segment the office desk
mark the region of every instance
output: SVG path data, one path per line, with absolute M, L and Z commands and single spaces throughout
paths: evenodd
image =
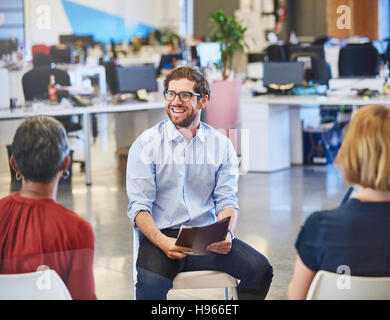
M 248 154 L 242 154 L 242 156 L 248 164 L 248 171 L 253 172 L 271 172 L 283 169 L 288 168 L 293 164 L 303 164 L 303 159 L 302 126 L 300 116 L 300 108 L 324 105 L 352 105 L 354 109 L 364 105 L 373 104 L 379 104 L 390 105 L 390 96 L 380 96 L 369 99 L 355 96 L 285 96 L 267 95 L 252 97 L 247 94 L 243 94 L 240 101 L 240 108 L 241 128 L 249 130 L 249 141 L 241 141 L 242 146 L 248 145 L 243 149 L 248 150 Z
M 105 68 L 102 66 L 90 66 L 79 64 L 57 64 L 55 68 L 67 71 L 69 75 L 71 84 L 73 86 L 81 86 L 83 82 L 87 77 L 92 76 L 96 76 L 100 79 L 98 80 L 99 86 L 99 92 L 95 94 L 107 94 L 106 81 L 106 77 Z M 23 75 L 29 71 L 33 68 L 31 63 L 25 63 L 17 70 L 12 70 L 8 72 L 9 78 L 9 90 L 10 98 L 17 98 L 18 105 L 23 105 L 25 102 L 23 89 L 22 82 Z
M 121 65 L 125 67 L 130 66 L 141 65 L 150 64 L 156 66 L 157 68 L 161 58 L 161 55 L 154 55 L 152 56 L 129 56 L 118 58 L 117 62 Z
M 312 105 L 344 105 L 361 106 L 371 104 L 379 104 L 390 105 L 390 95 L 384 96 L 379 96 L 367 99 L 362 97 L 356 96 L 289 96 L 269 95 L 265 95 L 253 97 L 247 95 L 243 95 L 241 99 L 241 103 L 264 103 L 272 105 L 299 105 L 303 106 Z
M 164 109 L 165 107 L 163 101 L 157 101 L 155 102 L 132 102 L 120 105 L 104 104 L 99 104 L 88 107 L 54 106 L 41 103 L 28 108 L 19 108 L 11 111 L 10 109 L 0 109 L 0 120 L 10 120 L 21 119 L 41 114 L 51 116 L 76 115 L 81 115 L 83 120 L 84 156 L 85 154 L 86 185 L 92 185 L 91 170 L 90 145 L 91 141 L 90 115 L 100 113 L 114 113 L 139 111 Z

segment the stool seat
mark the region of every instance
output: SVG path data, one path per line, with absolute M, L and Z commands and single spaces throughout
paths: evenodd
M 212 288 L 216 288 L 237 287 L 237 280 L 233 277 L 226 273 L 216 271 L 206 270 L 204 271 L 194 271 L 182 272 L 177 275 L 174 279 L 173 285 L 173 289 L 193 289 Z
M 226 273 L 217 271 L 207 270 L 200 271 L 192 271 L 180 272 L 174 279 L 172 289 L 191 289 L 224 288 L 224 296 L 225 300 L 238 300 L 238 294 L 237 289 L 238 283 L 237 279 Z M 134 291 L 134 298 L 135 296 L 135 286 L 137 279 L 136 261 L 138 256 L 139 242 L 135 230 L 133 230 L 133 269 Z

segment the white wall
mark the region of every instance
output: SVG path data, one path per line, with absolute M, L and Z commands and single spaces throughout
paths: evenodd
M 124 3 L 128 1 L 125 0 L 71 0 L 72 2 L 86 6 L 94 9 L 103 11 L 114 15 L 123 16 L 124 12 L 123 7 L 124 7 Z
M 71 34 L 71 27 L 66 16 L 64 9 L 60 0 L 25 0 L 25 24 L 26 46 L 29 51 L 32 45 L 37 44 L 53 44 L 58 43 L 58 34 Z
M 145 22 L 158 28 L 169 26 L 174 27 L 178 30 L 180 19 L 179 0 L 124 0 L 124 10 L 126 22 L 130 24 L 136 22 Z
M 145 23 L 159 28 L 168 26 L 173 27 L 178 31 L 180 20 L 179 0 L 96 0 L 71 0 L 72 2 L 80 4 L 124 18 L 127 26 L 137 25 L 139 23 Z M 58 34 L 71 34 L 72 30 L 61 2 L 61 0 L 25 0 L 25 19 L 26 47 L 30 49 L 33 44 L 48 44 L 50 45 L 58 43 Z

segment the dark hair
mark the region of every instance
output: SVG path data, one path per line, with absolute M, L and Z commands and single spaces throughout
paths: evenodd
M 25 179 L 35 182 L 48 183 L 52 180 L 60 170 L 63 162 L 69 153 L 69 149 L 65 130 L 62 124 L 54 118 L 46 116 L 35 116 L 25 120 L 17 129 L 12 144 L 12 154 L 18 169 Z
M 172 80 L 176 80 L 185 78 L 191 81 L 195 81 L 194 90 L 197 94 L 198 92 L 202 96 L 208 95 L 208 100 L 210 100 L 210 91 L 209 84 L 207 80 L 204 75 L 200 72 L 198 68 L 193 67 L 189 66 L 182 66 L 184 67 L 179 67 L 171 71 L 166 77 L 164 81 L 164 90 L 167 91 L 169 86 L 169 82 Z

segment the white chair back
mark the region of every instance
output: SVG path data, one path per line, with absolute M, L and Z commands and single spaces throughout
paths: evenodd
M 0 274 L 0 300 L 73 300 L 67 288 L 62 280 L 54 270 L 49 269 L 47 270 L 29 273 L 15 274 Z
M 317 273 L 312 282 L 307 295 L 306 300 L 386 300 L 390 299 L 390 277 L 368 277 L 352 276 L 344 274 L 339 274 L 321 270 Z

